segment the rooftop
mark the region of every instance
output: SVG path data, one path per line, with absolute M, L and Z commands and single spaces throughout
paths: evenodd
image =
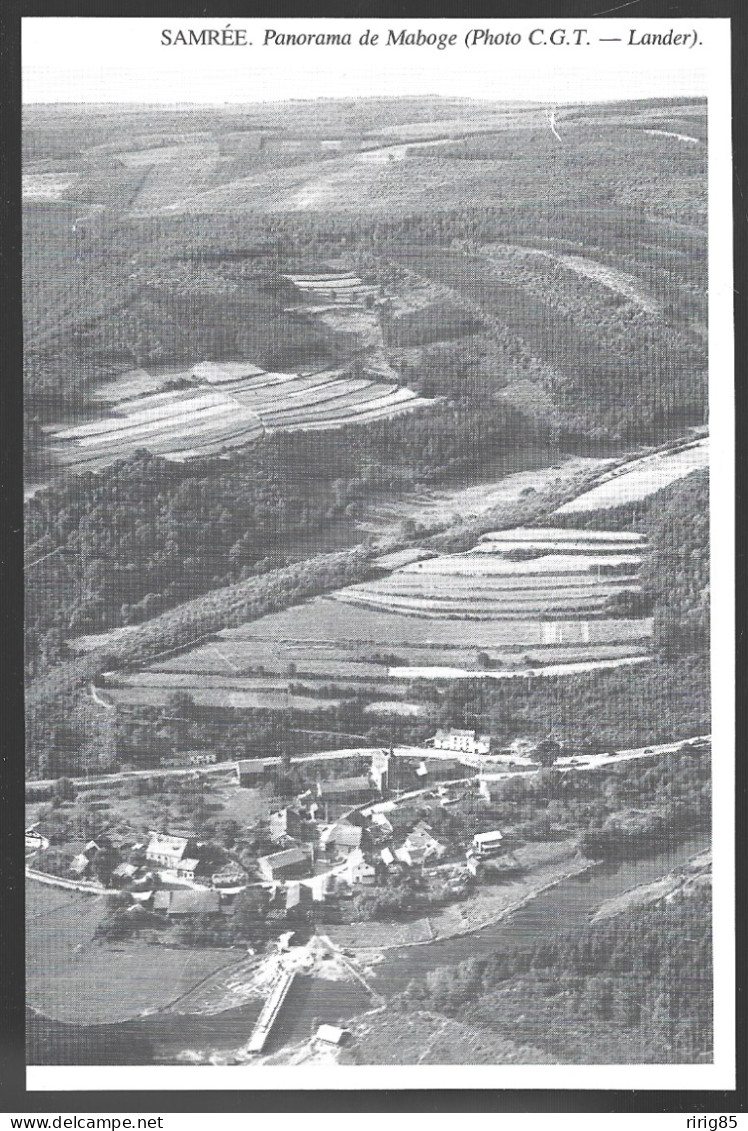
M 263 773 L 265 770 L 265 759 L 244 759 L 237 762 L 238 773 Z
M 166 910 L 169 915 L 192 914 L 208 914 L 220 912 L 220 893 L 207 890 L 175 890 L 164 892 L 157 892 L 154 898 L 154 910 Z
M 265 862 L 274 868 L 289 866 L 308 862 L 309 858 L 309 854 L 300 848 L 295 847 L 261 857 L 258 860 Z
M 349 792 L 366 792 L 373 791 L 373 787 L 368 776 L 358 776 L 322 781 L 318 783 L 318 792 L 320 796 Z

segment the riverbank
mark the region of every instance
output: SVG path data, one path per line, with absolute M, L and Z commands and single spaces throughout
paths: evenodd
M 591 919 L 591 923 L 599 923 L 626 912 L 653 904 L 661 900 L 671 900 L 677 895 L 711 884 L 712 874 L 712 851 L 708 850 L 698 854 L 666 875 L 652 882 L 635 886 L 604 902 Z
M 416 920 L 404 923 L 382 922 L 367 922 L 328 927 L 326 934 L 338 946 L 354 951 L 358 960 L 370 965 L 375 953 L 443 940 L 479 931 L 511 914 L 545 890 L 592 867 L 593 863 L 578 851 L 576 839 L 559 842 L 527 844 L 513 852 L 517 862 L 527 872 L 511 878 L 477 887 L 466 900 L 448 905 Z
M 169 1006 L 164 1012 L 190 1015 L 213 1016 L 254 1002 L 262 1003 L 272 985 L 282 972 L 292 972 L 330 982 L 355 981 L 361 983 L 372 994 L 368 981 L 373 972 L 365 964 L 354 961 L 342 954 L 325 935 L 315 935 L 304 946 L 294 946 L 286 950 L 278 947 L 260 956 L 251 956 L 224 971 L 219 971 L 213 976 Z M 381 960 L 382 956 L 378 953 L 373 960 Z
M 593 863 L 578 852 L 574 840 L 554 844 L 531 844 L 517 850 L 515 855 L 519 863 L 531 873 L 476 889 L 466 901 L 445 907 L 431 915 L 407 923 L 365 922 L 343 926 L 329 925 L 306 944 L 247 958 L 207 979 L 198 987 L 164 1009 L 171 1013 L 211 1016 L 263 1000 L 272 984 L 284 970 L 332 982 L 359 982 L 375 1002 L 380 998 L 372 983 L 387 951 L 449 939 L 476 932 L 509 916 L 547 889 L 592 867 Z

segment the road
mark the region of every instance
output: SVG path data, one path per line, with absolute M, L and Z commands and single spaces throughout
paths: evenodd
M 74 777 L 70 779 L 76 786 L 88 787 L 107 786 L 139 779 L 151 780 L 175 776 L 236 774 L 238 763 L 233 761 L 203 766 L 192 766 L 136 771 L 125 771 L 93 777 Z M 678 751 L 684 743 L 694 744 L 711 740 L 711 735 L 704 735 L 649 747 L 625 749 L 617 752 L 558 759 L 555 767 L 561 770 L 589 769 L 635 759 Z M 512 765 L 534 765 L 528 760 L 523 763 L 507 763 L 496 756 L 462 755 L 460 761 L 474 769 L 498 773 L 528 772 L 525 770 L 512 770 Z M 291 764 L 296 765 L 368 756 L 381 747 L 365 747 L 353 749 L 328 751 L 291 759 Z M 395 751 L 403 755 L 453 761 L 458 755 L 454 751 L 415 747 L 396 747 Z M 43 789 L 54 786 L 56 779 L 29 780 L 26 787 Z M 279 766 L 282 762 L 278 756 L 262 759 L 267 767 Z

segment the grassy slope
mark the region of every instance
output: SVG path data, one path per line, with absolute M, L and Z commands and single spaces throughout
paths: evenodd
M 224 950 L 179 950 L 131 942 L 120 944 L 92 941 L 103 912 L 102 902 L 98 897 L 82 895 L 32 883 L 27 886 L 27 998 L 29 1005 L 54 1019 L 82 1024 L 93 1024 L 122 1020 L 166 1005 L 210 973 L 235 957 Z

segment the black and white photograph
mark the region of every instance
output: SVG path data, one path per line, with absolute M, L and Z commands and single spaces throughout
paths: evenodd
M 28 1080 L 43 1088 L 384 1087 L 734 1087 L 733 434 L 729 20 L 639 18 L 592 20 L 25 18 L 22 39 L 26 1011 Z

